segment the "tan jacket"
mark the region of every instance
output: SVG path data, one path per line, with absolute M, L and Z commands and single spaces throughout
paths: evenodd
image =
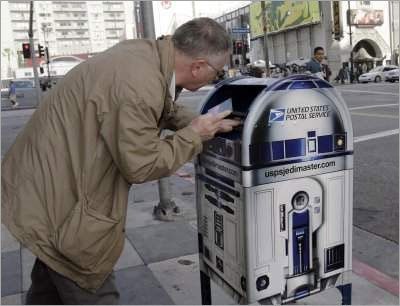
M 44 99 L 3 159 L 1 188 L 2 221 L 14 236 L 52 269 L 76 282 L 79 286 L 93 291 L 99 287 L 112 270 L 123 249 L 128 193 L 131 184 L 144 182 L 173 174 L 177 169 L 201 151 L 202 145 L 200 136 L 187 126 L 194 115 L 174 104 L 168 91 L 174 68 L 174 49 L 170 39 L 156 41 L 144 40 L 127 40 L 75 67 L 65 77 Z M 159 140 L 160 127 L 178 130 L 175 134 L 164 140 Z

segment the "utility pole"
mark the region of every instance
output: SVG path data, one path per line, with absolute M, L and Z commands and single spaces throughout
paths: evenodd
M 350 65 L 351 63 L 350 72 L 350 82 L 353 83 L 354 81 L 354 68 L 353 55 L 352 36 L 351 19 L 350 0 L 348 0 L 348 12 L 347 16 L 349 29 L 350 47 Z
M 264 47 L 265 67 L 265 72 L 267 77 L 270 77 L 269 57 L 267 39 L 267 25 L 266 8 L 265 1 L 261 1 L 262 17 L 263 26 L 264 42 Z
M 30 46 L 31 54 L 32 66 L 34 74 L 35 85 L 37 101 L 37 107 L 41 101 L 41 97 L 40 84 L 37 69 L 36 63 L 36 59 L 34 43 L 33 34 L 33 1 L 30 1 L 30 12 L 29 29 L 28 33 Z
M 172 221 L 172 213 L 179 213 L 179 208 L 176 204 L 172 199 L 172 197 L 169 177 L 165 177 L 158 180 L 158 185 L 160 202 L 154 207 L 153 214 L 156 219 L 164 221 Z M 154 23 L 153 8 L 152 1 L 140 1 L 140 10 L 141 12 L 144 38 L 155 39 L 155 32 Z M 161 136 L 164 136 L 162 130 Z

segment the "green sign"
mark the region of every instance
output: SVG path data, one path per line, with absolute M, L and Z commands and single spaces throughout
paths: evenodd
M 312 23 L 321 22 L 320 12 L 319 1 L 265 1 L 267 30 L 268 33 L 275 32 Z M 258 37 L 263 35 L 263 19 L 261 5 L 261 1 L 250 4 L 250 21 L 251 37 L 253 38 Z

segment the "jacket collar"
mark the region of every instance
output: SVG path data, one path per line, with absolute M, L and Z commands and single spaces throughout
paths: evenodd
M 166 81 L 167 94 L 169 94 L 169 89 L 173 80 L 173 78 L 175 67 L 175 51 L 172 40 L 171 41 L 171 36 L 162 36 L 156 40 L 157 49 L 159 54 L 160 62 L 160 70 Z
M 322 63 L 318 61 L 315 57 L 312 57 L 312 60 L 316 63 L 320 65 L 322 64 Z

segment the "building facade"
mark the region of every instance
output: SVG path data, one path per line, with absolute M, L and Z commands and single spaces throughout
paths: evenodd
M 250 23 L 251 35 L 250 62 L 265 58 L 264 47 L 263 22 L 267 23 L 267 45 L 270 62 L 276 64 L 283 64 L 294 61 L 312 58 L 313 50 L 316 46 L 322 46 L 325 50 L 329 66 L 335 76 L 343 65 L 349 65 L 352 54 L 355 66 L 366 63 L 370 69 L 378 65 L 393 64 L 398 64 L 398 52 L 399 3 L 395 1 L 289 1 L 282 2 L 265 1 L 267 14 L 264 21 L 262 15 L 261 1 L 250 4 Z
M 232 40 L 232 54 L 230 60 L 230 67 L 236 67 L 242 66 L 250 62 L 249 52 L 250 38 L 250 16 L 249 12 L 250 6 L 246 5 L 233 11 L 223 15 L 215 19 L 216 21 L 224 27 L 229 34 Z
M 50 57 L 66 55 L 91 54 L 103 51 L 122 40 L 136 38 L 136 32 L 134 16 L 133 1 L 34 1 L 33 30 L 35 48 L 37 51 L 37 43 L 49 48 Z M 2 66 L 2 77 L 7 76 L 18 67 L 30 66 L 31 62 L 23 59 L 22 52 L 22 43 L 29 42 L 28 31 L 29 27 L 30 1 L 1 1 L 2 19 L 2 47 L 2 62 L 7 64 Z

